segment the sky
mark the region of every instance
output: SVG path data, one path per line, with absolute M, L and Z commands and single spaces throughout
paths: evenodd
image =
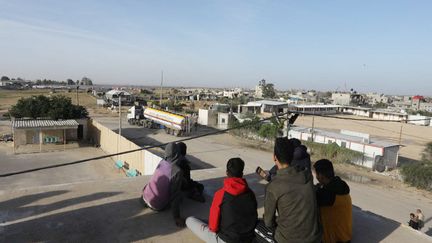
M 0 75 L 30 79 L 45 79 L 65 80 L 69 78 L 76 80 L 86 76 L 98 84 L 133 85 L 159 85 L 162 71 L 164 75 L 164 85 L 231 88 L 237 87 L 252 88 L 263 78 L 280 90 L 293 89 L 337 90 L 344 91 L 352 88 L 360 92 L 377 92 L 391 94 L 413 94 L 432 95 L 432 1 L 366 0 L 359 1 L 331 0 L 327 1 L 317 0 L 287 1 L 241 0 L 151 1 L 127 0 L 123 1 L 99 0 L 0 0 Z

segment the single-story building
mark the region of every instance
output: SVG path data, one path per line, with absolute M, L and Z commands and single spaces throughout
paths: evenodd
M 340 107 L 339 105 L 334 105 L 314 104 L 291 104 L 288 106 L 288 110 L 296 112 L 298 112 L 310 114 L 319 114 L 323 115 L 328 114 L 336 114 L 338 111 Z
M 365 117 L 372 118 L 372 112 L 371 114 L 372 108 L 360 107 L 346 106 L 342 106 L 340 109 L 342 113 L 353 114 L 351 115 L 361 116 Z
M 13 119 L 12 123 L 14 146 L 14 151 L 15 153 L 19 147 L 28 147 L 30 152 L 42 152 L 44 147 L 50 147 L 51 150 L 65 149 L 69 141 L 78 141 L 87 138 L 87 119 L 54 120 L 44 119 Z M 58 147 L 55 145 L 64 145 Z
M 234 118 L 232 114 L 230 113 L 223 112 L 219 112 L 215 110 L 201 109 L 199 109 L 198 116 L 198 124 L 202 125 L 216 128 L 221 129 L 226 129 L 228 128 L 230 123 Z
M 286 102 L 281 101 L 265 100 L 261 100 L 257 101 L 253 101 L 243 105 L 239 105 L 238 109 L 239 113 L 252 113 L 256 114 L 261 113 L 267 113 L 271 114 L 275 113 L 279 114 L 284 112 L 284 109 L 288 108 L 288 103 Z
M 329 144 L 335 143 L 341 147 L 362 153 L 362 155 L 360 159 L 349 161 L 352 163 L 382 172 L 386 169 L 391 169 L 397 167 L 398 163 L 398 159 L 399 145 L 389 141 L 370 139 L 369 134 L 365 134 L 351 131 L 343 130 L 339 133 L 316 129 L 301 127 L 292 127 L 288 133 L 288 138 L 296 138 L 300 140 L 316 142 L 316 143 Z
M 425 126 L 429 126 L 431 122 L 431 117 L 424 116 L 418 115 L 408 115 L 408 123 L 411 124 Z
M 105 99 L 113 104 L 117 106 L 118 105 L 119 97 L 120 95 L 122 104 L 127 105 L 133 103 L 133 96 L 129 93 L 125 91 L 121 90 L 111 90 L 105 93 Z
M 397 112 L 389 110 L 385 110 L 377 109 L 370 112 L 372 113 L 371 118 L 379 120 L 399 121 L 403 121 L 408 119 L 408 114 L 404 113 Z

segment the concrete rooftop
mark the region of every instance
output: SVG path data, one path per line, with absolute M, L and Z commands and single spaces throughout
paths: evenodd
M 0 191 L 0 242 L 146 242 L 201 242 L 187 229 L 180 229 L 175 226 L 172 220 L 170 210 L 157 213 L 147 209 L 143 209 L 138 200 L 142 188 L 150 177 L 143 177 L 115 179 L 80 182 L 58 185 L 50 185 L 33 188 L 26 188 L 9 191 Z M 431 242 L 428 236 L 404 226 L 397 222 L 363 210 L 357 206 L 353 207 L 354 218 L 354 242 Z M 204 183 L 207 202 L 203 204 L 185 199 L 182 208 L 182 215 L 187 216 L 193 215 L 203 218 L 207 218 L 213 192 L 222 185 L 224 170 L 219 168 L 192 171 L 192 176 Z M 262 215 L 263 207 L 264 185 L 254 174 L 250 174 L 245 176 L 256 194 L 259 202 L 259 215 Z

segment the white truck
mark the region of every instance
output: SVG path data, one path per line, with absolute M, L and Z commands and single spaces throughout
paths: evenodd
M 165 130 L 167 134 L 171 134 L 175 136 L 185 135 L 190 133 L 191 129 L 196 121 L 190 116 L 181 115 L 166 111 L 148 107 L 138 106 L 132 106 L 129 110 L 129 112 L 127 116 L 129 124 L 143 126 L 147 128 L 156 128 L 162 126 Z

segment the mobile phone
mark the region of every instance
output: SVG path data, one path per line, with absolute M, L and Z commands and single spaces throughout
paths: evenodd
M 260 167 L 259 166 L 256 168 L 256 172 L 261 178 L 266 179 L 268 176 L 268 172 L 267 172 Z

